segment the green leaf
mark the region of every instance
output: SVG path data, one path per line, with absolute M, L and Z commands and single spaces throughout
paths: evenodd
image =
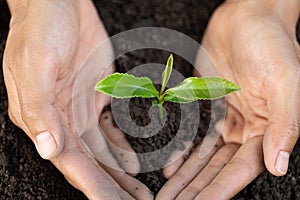
M 154 86 L 150 78 L 144 77 L 139 78 L 132 75 L 120 73 L 115 73 L 108 76 L 102 80 L 96 85 L 95 90 L 102 92 L 116 98 L 125 98 L 140 97 L 147 98 L 158 97 L 159 93 Z
M 186 79 L 175 87 L 169 89 L 165 91 L 164 101 L 168 101 L 176 103 L 189 103 L 198 100 L 208 100 L 220 98 L 232 92 L 236 91 L 240 89 L 237 85 L 227 80 L 220 78 L 207 77 L 203 78 L 192 77 Z
M 168 80 L 169 81 L 171 74 L 173 66 L 173 55 L 171 54 L 168 59 L 167 62 L 165 69 L 162 75 L 162 82 L 161 93 L 163 93 L 167 84 Z
M 152 106 L 154 106 L 158 105 L 158 103 L 157 99 L 155 99 L 151 102 Z

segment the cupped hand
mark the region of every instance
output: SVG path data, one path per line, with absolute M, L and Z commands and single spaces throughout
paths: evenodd
M 235 0 L 226 2 L 217 9 L 210 21 L 203 39 L 203 46 L 210 56 L 221 76 L 239 85 L 242 89 L 226 97 L 226 116 L 223 122 L 219 122 L 216 126 L 216 131 L 220 131 L 222 137 L 218 145 L 205 158 L 199 159 L 199 153 L 192 153 L 187 161 L 177 163 L 177 168 L 167 167 L 173 171 L 167 172 L 168 176 L 173 175 L 158 195 L 158 199 L 227 199 L 231 198 L 255 178 L 266 167 L 270 173 L 279 176 L 285 175 L 288 169 L 289 156 L 299 136 L 300 94 L 300 49 L 296 39 L 295 30 L 300 8 L 300 2 L 295 0 L 285 4 L 281 1 L 244 1 Z M 215 76 L 208 68 L 213 66 L 202 66 L 208 63 L 200 54 L 197 61 L 203 76 Z
M 151 199 L 152 195 L 146 187 L 135 179 L 124 172 L 99 164 L 91 153 L 94 149 L 90 147 L 91 152 L 84 147 L 92 141 L 97 141 L 96 145 L 101 145 L 101 149 L 111 162 L 115 162 L 103 137 L 88 137 L 84 142 L 79 135 L 74 124 L 74 114 L 72 108 L 74 83 L 81 69 L 82 63 L 92 49 L 101 42 L 107 39 L 105 30 L 91 1 L 87 0 L 78 0 L 42 1 L 38 0 L 22 1 L 8 0 L 9 7 L 12 15 L 3 62 L 3 68 L 9 103 L 9 113 L 11 120 L 25 132 L 34 143 L 41 157 L 48 159 L 62 172 L 68 181 L 83 192 L 90 199 Z M 109 100 L 106 96 L 101 96 L 98 106 L 98 115 Z M 102 123 L 104 129 L 109 132 L 112 122 L 107 120 Z M 112 139 L 114 143 L 121 143 L 122 141 Z M 111 54 L 112 50 L 108 48 L 106 53 Z M 111 73 L 113 68 L 106 72 Z M 131 148 L 126 146 L 127 150 Z M 82 119 L 87 121 L 90 119 Z

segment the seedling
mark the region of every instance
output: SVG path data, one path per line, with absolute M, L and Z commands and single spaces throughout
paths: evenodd
M 184 80 L 176 86 L 171 88 L 166 89 L 166 86 L 170 78 L 173 66 L 173 58 L 172 53 L 168 59 L 164 72 L 162 74 L 162 82 L 160 92 L 155 88 L 153 83 L 149 77 L 136 77 L 136 76 L 124 73 L 115 73 L 108 76 L 96 84 L 95 90 L 109 95 L 116 98 L 132 98 L 136 97 L 149 98 L 157 98 L 151 102 L 153 106 L 158 105 L 160 113 L 160 118 L 163 119 L 163 104 L 167 101 L 175 103 L 190 103 L 197 100 L 210 100 L 220 98 L 230 93 L 241 89 L 237 85 L 225 79 L 213 77 L 191 77 Z

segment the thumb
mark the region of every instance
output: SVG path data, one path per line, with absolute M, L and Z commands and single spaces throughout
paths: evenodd
M 42 87 L 38 86 L 33 86 L 35 91 L 28 95 L 23 93 L 20 97 L 22 100 L 20 104 L 21 109 L 21 113 L 22 119 L 29 133 L 27 133 L 34 143 L 40 156 L 45 159 L 49 159 L 57 155 L 61 152 L 64 143 L 63 138 L 62 122 L 51 94 L 51 91 L 47 90 Z M 49 92 L 48 95 L 44 94 L 45 90 Z M 39 91 L 42 96 L 36 96 Z M 66 112 L 65 110 L 61 110 L 62 114 Z
M 269 126 L 267 127 L 263 142 L 264 161 L 268 171 L 277 176 L 281 176 L 286 174 L 288 169 L 289 157 L 291 152 L 299 137 L 299 100 L 299 86 L 298 81 L 291 82 L 291 80 L 296 80 L 299 78 L 294 75 L 289 77 L 284 77 L 285 81 L 272 84 L 271 90 L 268 90 L 269 94 L 267 94 L 268 102 L 267 101 L 269 117 Z
M 61 121 L 54 105 L 47 105 L 43 108 L 38 106 L 28 110 L 26 115 L 25 123 L 30 131 L 30 135 L 40 156 L 45 159 L 50 159 L 58 155 L 62 151 L 64 144 L 64 140 Z
M 10 78 L 15 84 L 16 99 L 10 99 L 10 106 L 11 112 L 15 117 L 18 126 L 24 130 L 34 143 L 40 156 L 46 160 L 58 155 L 61 151 L 64 143 L 63 138 L 62 124 L 63 124 L 57 109 L 58 104 L 54 101 L 56 97 L 55 93 L 56 73 L 50 70 L 54 70 L 54 66 L 44 61 L 38 62 L 38 58 L 35 63 L 24 64 L 22 67 L 13 65 L 9 65 L 10 70 L 7 70 L 7 78 Z M 61 113 L 67 115 L 65 110 L 61 109 Z

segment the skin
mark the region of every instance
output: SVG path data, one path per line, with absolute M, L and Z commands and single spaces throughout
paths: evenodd
M 219 124 L 215 131 L 221 132 L 222 137 L 217 144 L 205 158 L 199 159 L 199 147 L 187 159 L 181 158 L 172 165 L 164 169 L 165 176 L 170 179 L 158 195 L 156 199 L 230 199 L 264 170 L 264 164 L 271 173 L 278 176 L 286 173 L 275 168 L 279 151 L 291 152 L 298 138 L 299 98 L 297 93 L 299 85 L 299 48 L 295 36 L 295 26 L 299 13 L 299 1 L 291 0 L 280 5 L 280 1 L 264 1 L 237 0 L 225 2 L 213 15 L 202 44 L 214 60 L 220 74 L 240 86 L 242 90 L 227 97 L 227 115 L 223 126 Z M 107 37 L 101 23 L 91 2 L 87 0 L 40 1 L 36 0 L 8 1 L 12 17 L 3 63 L 5 80 L 9 99 L 9 114 L 12 121 L 22 129 L 36 143 L 37 135 L 46 131 L 50 132 L 54 137 L 57 147 L 51 154 L 42 154 L 42 158 L 49 159 L 63 173 L 70 183 L 85 193 L 89 199 L 151 199 L 149 192 L 141 183 L 123 172 L 99 164 L 83 145 L 94 138 L 83 142 L 76 132 L 72 123 L 71 92 L 80 64 L 94 46 Z M 109 130 L 111 123 L 101 119 L 101 124 Z M 108 100 L 103 97 L 98 113 Z M 115 144 L 123 139 L 110 136 Z M 129 185 L 140 188 L 138 192 L 131 187 L 125 188 Z M 93 153 L 93 147 L 89 146 Z M 114 159 L 111 155 L 108 159 Z
M 97 162 L 91 146 L 89 150 L 84 146 L 94 140 L 98 141 L 97 145 L 101 145 L 101 149 L 112 162 L 116 162 L 103 138 L 91 137 L 87 136 L 85 142 L 77 133 L 73 123 L 72 98 L 72 90 L 83 60 L 96 45 L 108 37 L 94 7 L 90 0 L 17 0 L 7 0 L 12 15 L 3 62 L 3 68 L 9 103 L 9 115 L 12 121 L 26 133 L 36 145 L 38 151 L 43 158 L 48 159 L 60 170 L 71 184 L 80 190 L 90 199 L 153 199 L 152 195 L 144 185 L 123 171 L 112 169 Z M 41 147 L 39 137 L 40 133 L 46 133 L 48 141 L 54 141 L 54 145 L 48 145 Z M 99 115 L 103 107 L 110 100 L 103 96 L 97 96 L 100 100 L 97 111 Z M 113 143 L 119 144 L 124 148 L 132 151 L 131 146 L 121 143 L 122 141 L 112 138 Z M 107 130 L 111 127 L 112 119 L 102 121 L 103 128 Z M 140 166 L 131 166 L 137 170 Z M 46 152 L 44 148 L 52 150 Z M 111 53 L 108 48 L 107 54 Z M 112 72 L 112 68 L 107 73 Z
M 274 175 L 281 176 L 285 174 L 288 166 L 288 157 L 299 137 L 300 98 L 299 94 L 300 68 L 300 50 L 295 34 L 296 23 L 298 19 L 300 10 L 300 1 L 294 0 L 286 2 L 274 0 L 266 1 L 234 0 L 227 1 L 216 10 L 208 25 L 202 44 L 214 62 L 221 76 L 239 85 L 241 90 L 230 95 L 226 98 L 227 106 L 226 117 L 222 126 L 222 122 L 218 123 L 215 131 L 220 131 L 222 136 L 219 148 L 214 155 L 209 154 L 205 159 L 200 159 L 192 153 L 186 162 L 176 163 L 176 167 L 169 167 L 164 170 L 167 178 L 173 175 L 159 193 L 156 199 L 230 199 L 262 172 L 265 168 Z M 285 152 L 286 158 L 282 160 L 279 156 L 281 151 Z

